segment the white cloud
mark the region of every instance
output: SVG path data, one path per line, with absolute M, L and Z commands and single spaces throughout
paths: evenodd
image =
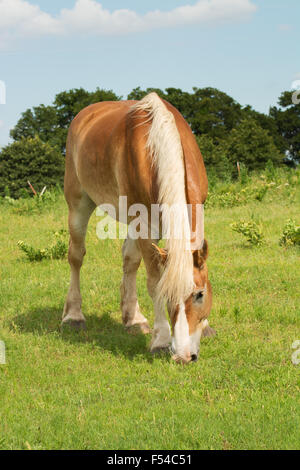
M 75 7 L 71 10 L 63 9 L 60 15 L 60 21 L 64 26 L 65 31 L 72 32 L 81 32 L 105 35 L 110 34 L 125 34 L 150 30 L 158 28 L 165 28 L 193 24 L 215 23 L 231 21 L 242 21 L 248 18 L 257 8 L 248 0 L 202 0 L 193 5 L 184 6 L 165 12 L 158 10 L 150 12 L 144 15 L 138 15 L 136 12 L 125 9 L 112 12 L 104 9 L 101 4 L 93 0 L 77 0 Z
M 240 22 L 249 19 L 256 10 L 256 6 L 249 0 L 201 0 L 192 5 L 187 5 L 165 12 L 158 10 L 149 12 L 144 15 L 139 15 L 135 11 L 124 9 L 112 11 L 106 10 L 97 0 L 77 0 L 72 10 L 63 8 L 57 16 L 53 16 L 43 11 L 37 6 L 25 0 L 0 0 L 0 47 L 3 47 L 14 38 L 33 36 L 52 35 L 92 34 L 97 35 L 115 35 L 135 33 L 157 29 L 196 24 L 202 25 L 207 24 L 211 25 L 229 22 Z
M 12 40 L 19 38 L 49 34 L 57 34 L 61 32 L 61 26 L 60 22 L 48 14 L 42 11 L 39 7 L 24 0 L 0 0 L 0 49 L 8 47 Z
M 28 34 L 46 34 L 57 33 L 59 30 L 59 22 L 48 14 L 42 11 L 38 6 L 30 4 L 30 3 L 24 0 L 0 0 L 0 32 L 18 32 L 23 35 Z
M 77 1 L 73 9 L 63 9 L 60 14 L 59 20 L 63 27 L 65 32 L 70 33 L 85 33 L 106 35 L 109 34 L 125 34 L 138 31 L 143 28 L 143 18 L 133 11 L 127 10 L 126 9 L 113 11 L 112 13 L 102 7 L 102 5 L 94 0 L 77 0 Z

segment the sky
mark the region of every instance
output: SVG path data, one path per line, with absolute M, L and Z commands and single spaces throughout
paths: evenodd
M 174 87 L 191 92 L 193 87 L 215 87 L 227 93 L 243 105 L 249 104 L 256 110 L 268 113 L 269 107 L 275 105 L 282 91 L 291 89 L 293 83 L 300 78 L 300 29 L 298 25 L 300 17 L 300 0 L 87 0 L 0 0 L 0 148 L 9 142 L 9 131 L 17 122 L 22 112 L 40 104 L 51 104 L 56 94 L 64 90 L 82 87 L 91 91 L 98 87 L 112 90 L 125 99 L 132 89 L 139 86 L 143 89 L 150 87 L 164 88 Z

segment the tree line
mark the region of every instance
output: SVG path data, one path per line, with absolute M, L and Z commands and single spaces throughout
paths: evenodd
M 260 170 L 266 167 L 267 161 L 276 166 L 284 165 L 295 166 L 300 162 L 300 105 L 294 104 L 292 98 L 292 92 L 284 91 L 279 98 L 277 106 L 270 107 L 269 114 L 259 113 L 250 106 L 243 106 L 227 94 L 215 88 L 193 88 L 193 92 L 187 92 L 177 88 L 168 88 L 164 90 L 150 88 L 143 90 L 138 86 L 127 96 L 128 100 L 140 100 L 148 93 L 154 91 L 178 109 L 190 125 L 202 152 L 209 175 L 224 179 L 230 179 L 237 174 L 236 165 L 238 161 L 248 171 Z M 123 99 L 112 91 L 98 88 L 92 92 L 79 88 L 57 94 L 52 105 L 48 106 L 42 105 L 26 110 L 10 133 L 13 142 L 0 151 L 0 195 L 8 193 L 14 197 L 19 197 L 26 187 L 28 179 L 39 187 L 63 182 L 65 145 L 69 125 L 78 112 L 88 105 L 103 101 L 115 101 Z

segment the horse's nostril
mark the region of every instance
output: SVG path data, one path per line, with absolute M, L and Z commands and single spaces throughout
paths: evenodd
M 195 354 L 192 354 L 191 359 L 192 362 L 197 362 L 198 358 L 199 357 Z

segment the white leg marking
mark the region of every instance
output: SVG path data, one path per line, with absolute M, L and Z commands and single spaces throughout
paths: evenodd
M 124 273 L 121 288 L 121 304 L 124 326 L 129 328 L 135 325 L 143 325 L 142 331 L 149 333 L 150 329 L 146 318 L 141 313 L 137 298 L 136 287 L 136 275 L 141 259 L 141 254 L 136 242 L 128 238 L 125 242 L 123 248 L 123 261 L 124 259 L 123 269 Z
M 200 347 L 200 341 L 202 334 L 203 329 L 201 326 L 197 328 L 197 329 L 190 337 L 190 352 L 191 356 L 194 355 L 198 356 Z
M 155 298 L 153 302 L 154 304 L 154 312 L 155 316 L 153 336 L 151 346 L 151 351 L 158 349 L 168 348 L 171 343 L 171 332 L 169 323 L 166 317 L 166 311 L 165 313 L 164 303 Z
M 185 305 L 182 301 L 179 306 L 179 311 L 176 323 L 174 329 L 173 348 L 176 356 L 177 356 L 187 362 L 190 358 L 190 344 L 189 327 L 186 316 L 185 309 Z

